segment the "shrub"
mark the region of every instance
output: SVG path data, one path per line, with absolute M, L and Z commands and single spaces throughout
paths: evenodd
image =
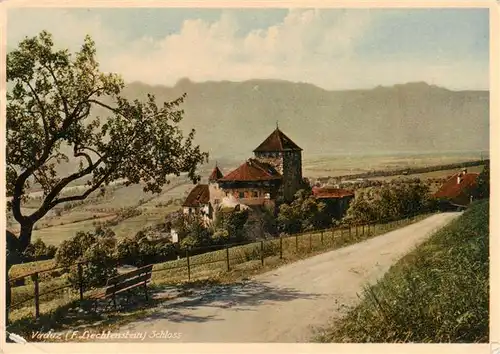
M 96 243 L 92 244 L 90 248 L 86 249 L 83 254 L 83 258 L 85 259 L 86 263 L 82 265 L 83 285 L 85 289 L 101 286 L 105 285 L 108 278 L 117 275 L 116 263 L 113 257 L 113 249 L 111 248 L 109 243 L 105 242 L 100 238 Z M 73 266 L 70 273 L 69 278 L 70 283 L 76 288 L 79 286 L 79 281 L 78 268 Z
M 98 228 L 93 232 L 79 232 L 70 240 L 63 241 L 56 253 L 56 264 L 70 270 L 70 275 L 69 279 L 75 288 L 79 286 L 78 267 L 74 267 L 77 262 L 86 262 L 82 264 L 83 270 L 83 282 L 86 287 L 91 287 L 100 286 L 104 284 L 109 276 L 116 274 L 115 264 L 116 264 L 114 256 L 115 252 L 116 241 L 114 233 L 108 229 Z
M 29 245 L 28 246 L 23 253 L 23 256 L 26 261 L 36 261 L 49 259 L 54 258 L 57 248 L 52 245 L 47 246 L 39 237 L 34 242 Z
M 122 263 L 127 264 L 131 264 L 135 265 L 140 253 L 139 245 L 137 241 L 133 238 L 125 238 L 118 242 L 116 249 L 116 256 Z

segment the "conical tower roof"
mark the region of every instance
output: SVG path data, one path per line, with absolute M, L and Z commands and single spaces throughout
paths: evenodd
M 209 182 L 213 182 L 219 180 L 219 179 L 224 177 L 222 173 L 218 167 L 217 164 L 212 171 L 212 172 L 209 177 Z
M 253 152 L 270 152 L 293 151 L 301 151 L 303 150 L 288 137 L 277 127 Z

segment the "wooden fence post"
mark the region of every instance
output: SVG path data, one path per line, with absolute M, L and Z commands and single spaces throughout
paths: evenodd
M 81 263 L 78 263 L 78 275 L 79 287 L 80 301 L 83 301 L 83 268 Z
M 226 255 L 227 269 L 228 273 L 230 271 L 230 267 L 229 252 L 229 248 L 226 244 Z
M 39 318 L 40 314 L 39 293 L 39 277 L 38 272 L 35 272 L 34 275 L 34 288 L 35 312 L 35 317 L 38 318 Z
M 312 233 L 310 233 L 309 236 L 309 252 L 312 252 Z
M 283 239 L 281 233 L 279 237 L 280 241 L 280 259 L 284 258 L 283 257 Z
M 261 266 L 264 266 L 264 241 L 261 241 L 260 244 L 260 254 L 261 262 Z
M 352 229 L 350 225 L 349 226 L 348 230 L 349 236 L 350 239 L 351 237 Z
M 190 264 L 189 249 L 187 249 L 186 252 L 187 263 L 188 277 L 188 281 L 192 280 L 191 279 L 190 270 Z
M 295 240 L 296 242 L 295 241 L 296 245 L 296 251 L 298 254 L 298 234 L 295 235 Z
M 324 243 L 323 234 L 323 230 L 321 230 L 321 242 L 322 246 Z

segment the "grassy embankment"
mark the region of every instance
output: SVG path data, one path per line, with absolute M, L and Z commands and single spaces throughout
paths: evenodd
M 487 343 L 489 336 L 489 204 L 487 200 L 474 203 L 460 218 L 436 233 L 427 241 L 402 259 L 376 284 L 365 289 L 362 302 L 348 313 L 344 318 L 333 320 L 327 328 L 319 331 L 315 340 L 321 342 L 475 342 Z

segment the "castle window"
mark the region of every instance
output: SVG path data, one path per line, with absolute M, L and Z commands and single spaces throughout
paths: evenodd
M 265 193 L 265 199 L 270 199 L 270 193 Z
M 214 204 L 216 204 L 216 205 L 220 203 L 220 200 L 218 199 L 214 199 Z
M 244 192 L 239 192 L 239 198 L 244 198 L 245 197 Z
M 253 193 L 253 197 L 257 198 L 259 196 L 257 191 L 254 191 Z

